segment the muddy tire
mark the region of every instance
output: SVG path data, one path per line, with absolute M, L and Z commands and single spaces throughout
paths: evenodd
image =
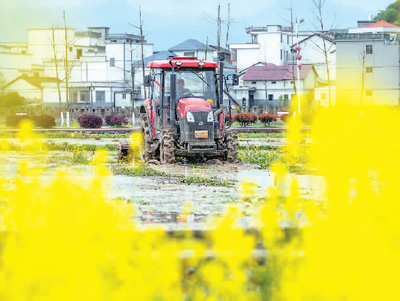
M 235 163 L 237 161 L 238 143 L 238 136 L 236 132 L 231 131 L 227 131 L 225 139 L 226 143 L 227 150 L 226 157 L 227 162 L 231 163 Z
M 129 150 L 130 146 L 128 141 L 126 140 L 122 140 L 118 142 L 118 161 L 122 161 L 125 157 L 126 160 L 128 160 Z
M 176 150 L 175 142 L 174 133 L 172 129 L 163 129 L 161 133 L 160 157 L 161 164 L 162 163 L 173 163 L 175 160 L 175 148 Z
M 155 154 L 155 150 L 153 149 L 154 141 L 151 136 L 150 129 L 147 118 L 146 113 L 142 113 L 141 116 L 141 130 L 143 135 L 142 156 L 142 160 L 146 162 L 157 159 Z

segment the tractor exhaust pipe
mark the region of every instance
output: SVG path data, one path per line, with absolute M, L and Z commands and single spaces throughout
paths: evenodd
M 223 105 L 223 94 L 224 96 L 223 87 L 223 77 L 224 79 L 223 71 L 224 67 L 225 53 L 223 52 L 219 52 L 218 55 L 218 60 L 220 61 L 219 72 L 220 72 L 219 77 L 219 106 Z

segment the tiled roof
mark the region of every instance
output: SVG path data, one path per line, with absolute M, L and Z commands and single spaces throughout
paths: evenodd
M 55 83 L 57 82 L 57 78 L 51 77 L 31 77 L 24 75 L 22 75 L 5 85 L 3 88 L 5 88 L 9 86 L 17 81 L 21 79 L 24 80 L 30 84 L 40 89 L 42 85 L 42 83 Z M 58 81 L 61 82 L 61 80 Z
M 259 66 L 253 66 L 249 67 L 243 77 L 243 80 L 248 81 L 272 81 L 289 80 L 293 79 L 292 65 L 277 66 L 273 64 L 269 63 L 268 64 Z M 300 71 L 300 79 L 305 79 L 313 68 L 313 65 L 303 65 Z M 297 79 L 297 75 L 296 66 L 295 67 L 295 79 Z
M 336 41 L 328 36 L 322 33 L 316 32 L 318 33 L 315 33 L 307 37 L 300 41 L 299 40 L 299 44 L 300 44 L 309 39 L 315 36 L 320 37 L 322 40 L 322 38 L 334 44 L 336 44 Z
M 189 39 L 169 49 L 169 51 L 195 51 L 200 50 L 204 51 L 206 48 L 206 45 L 195 39 Z M 206 49 L 210 50 L 213 50 L 209 47 Z
M 370 27 L 399 27 L 395 25 L 382 20 L 380 21 L 379 21 L 375 23 L 369 25 L 365 25 L 363 26 L 367 28 Z

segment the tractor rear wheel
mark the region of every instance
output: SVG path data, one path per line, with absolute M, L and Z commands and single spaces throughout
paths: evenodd
M 227 150 L 227 155 L 226 157 L 228 162 L 231 163 L 235 163 L 237 160 L 238 144 L 238 140 L 237 142 L 238 137 L 237 133 L 230 130 L 227 130 L 225 138 Z
M 161 164 L 162 163 L 173 163 L 175 160 L 175 148 L 176 150 L 175 142 L 174 133 L 172 129 L 163 129 L 161 133 L 160 157 Z
M 141 116 L 141 129 L 143 136 L 142 155 L 142 159 L 146 162 L 156 159 L 155 150 L 153 150 L 154 141 L 151 136 L 150 129 L 147 118 L 146 113 L 142 113 Z

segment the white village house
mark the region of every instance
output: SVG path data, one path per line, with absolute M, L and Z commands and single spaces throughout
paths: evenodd
M 326 105 L 328 101 L 328 82 L 324 49 L 325 47 L 328 56 L 331 92 L 331 97 L 335 99 L 335 73 L 336 45 L 329 32 L 320 33 L 322 32 L 299 31 L 298 40 L 291 27 L 285 27 L 278 25 L 268 25 L 265 27 L 250 27 L 246 29 L 251 38 L 251 43 L 231 43 L 230 48 L 232 52 L 232 63 L 237 66 L 239 74 L 244 75 L 250 67 L 259 65 L 263 62 L 277 66 L 285 66 L 292 70 L 292 67 L 296 62 L 295 48 L 298 43 L 301 48 L 301 64 L 306 65 L 311 65 L 315 67 L 316 79 L 312 88 L 315 93 L 314 97 L 318 104 Z M 272 95 L 260 98 L 260 94 L 255 94 L 252 81 L 244 81 L 244 77 L 240 76 L 239 86 L 234 88 L 234 93 L 236 97 L 245 100 L 246 104 L 251 106 L 254 103 L 258 103 L 260 99 L 267 99 Z M 275 103 L 285 104 L 285 98 L 290 103 L 291 97 L 294 93 L 294 84 L 291 85 L 292 91 L 288 90 L 289 85 L 285 84 L 285 93 L 273 97 L 275 99 L 282 98 L 279 102 L 275 100 Z M 273 105 L 270 101 L 265 105 Z M 310 87 L 307 87 L 307 95 L 309 92 Z M 294 70 L 296 74 L 296 66 Z
M 132 63 L 141 58 L 141 41 L 139 36 L 128 34 L 109 34 L 109 27 L 90 27 L 87 31 L 77 32 L 72 29 L 67 29 L 68 81 L 68 98 L 70 106 L 75 108 L 89 107 L 92 100 L 94 107 L 104 108 L 109 107 L 123 107 L 132 105 Z M 17 61 L 26 63 L 22 66 L 11 64 L 14 74 L 5 72 L 9 82 L 4 88 L 4 92 L 16 91 L 25 96 L 28 100 L 37 101 L 38 95 L 43 106 L 54 107 L 59 105 L 59 99 L 57 87 L 57 77 L 61 82 L 61 102 L 66 105 L 66 86 L 64 60 L 65 56 L 65 28 L 54 29 L 54 44 L 53 40 L 53 29 L 29 29 L 28 34 L 28 42 L 23 54 L 18 55 Z M 142 76 L 135 76 L 134 90 L 136 99 L 143 99 Z M 143 41 L 144 57 L 153 54 L 153 45 Z M 1 58 L 0 73 L 8 68 L 6 63 Z M 58 77 L 56 73 L 54 50 L 53 45 L 55 45 L 56 54 L 58 65 Z M 12 54 L 0 52 L 0 58 L 10 56 Z M 2 43 L 4 49 L 7 43 Z M 25 58 L 19 61 L 21 55 Z M 18 75 L 15 79 L 9 77 Z
M 400 66 L 400 52 L 399 48 L 400 32 L 400 27 L 383 21 L 369 22 L 370 24 L 364 24 L 356 28 L 349 29 L 348 33 L 340 33 L 335 36 L 337 48 L 337 63 L 336 67 L 337 81 L 337 101 L 348 104 L 367 105 L 400 105 L 400 78 L 399 74 Z
M 278 110 L 287 109 L 291 101 L 294 94 L 294 80 L 298 83 L 297 78 L 297 74 L 296 70 L 293 78 L 293 69 L 291 65 L 278 66 L 271 63 L 260 63 L 248 68 L 242 79 L 245 87 L 248 87 L 247 97 L 243 97 L 246 106 L 250 106 L 267 107 L 268 112 L 274 113 Z M 317 74 L 314 67 L 310 65 L 303 65 L 300 71 L 300 86 L 303 96 L 313 95 Z

